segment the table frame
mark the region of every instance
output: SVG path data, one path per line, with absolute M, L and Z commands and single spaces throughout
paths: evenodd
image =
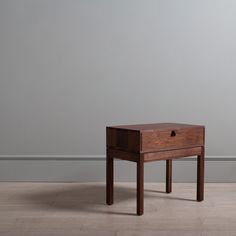
M 136 162 L 137 166 L 137 215 L 142 215 L 144 211 L 144 163 L 152 161 L 166 160 L 166 193 L 171 193 L 172 189 L 172 159 L 174 159 L 192 156 L 197 156 L 197 201 L 204 201 L 204 174 L 205 150 L 204 146 L 196 146 L 198 147 L 193 147 L 161 151 L 156 152 L 140 153 L 128 152 L 116 149 L 108 148 L 107 147 L 106 165 L 106 202 L 108 205 L 112 205 L 114 201 L 114 196 L 113 192 L 114 186 L 114 160 L 115 158 L 129 161 Z

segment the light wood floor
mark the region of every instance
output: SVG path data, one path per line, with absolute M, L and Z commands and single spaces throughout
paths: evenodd
M 136 216 L 135 184 L 115 183 L 115 201 L 114 205 L 110 206 L 105 205 L 105 185 L 97 183 L 84 184 L 74 183 L 0 183 L 0 236 L 69 236 L 74 235 L 85 236 L 128 236 L 126 235 L 138 236 L 143 235 L 148 236 L 152 235 L 165 236 L 189 236 L 196 235 L 229 236 L 236 235 L 236 184 L 206 184 L 205 189 L 205 202 L 195 202 L 195 184 L 173 184 L 173 193 L 169 194 L 164 193 L 164 184 L 145 184 L 145 211 L 143 216 Z

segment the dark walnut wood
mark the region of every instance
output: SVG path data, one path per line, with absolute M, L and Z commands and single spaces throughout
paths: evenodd
M 113 204 L 113 159 L 116 158 L 136 162 L 137 164 L 137 215 L 143 215 L 143 189 L 144 163 L 147 162 L 161 160 L 166 160 L 166 192 L 169 193 L 172 191 L 172 159 L 173 159 L 197 155 L 197 200 L 202 201 L 204 197 L 204 154 L 205 132 L 205 127 L 200 125 L 179 124 L 173 123 L 159 123 L 155 124 L 148 124 L 126 125 L 107 127 L 106 130 L 107 158 L 107 204 Z
M 107 147 L 109 148 L 141 153 L 157 151 L 175 149 L 191 147 L 204 145 L 204 126 L 191 125 L 181 124 L 164 123 L 160 124 L 133 125 L 126 126 L 128 125 L 121 126 L 107 127 Z

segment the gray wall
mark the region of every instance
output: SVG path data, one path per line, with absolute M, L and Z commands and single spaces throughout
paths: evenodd
M 236 127 L 235 123 L 236 117 L 235 105 L 236 97 L 236 1 L 230 0 L 152 0 L 76 0 L 0 0 L 0 180 L 99 181 L 104 180 L 105 126 L 116 124 L 158 122 L 168 121 L 206 124 L 207 180 L 212 181 L 236 181 L 236 148 L 235 141 Z M 193 172 L 196 163 L 192 161 L 176 161 L 176 181 L 194 181 Z M 132 180 L 134 172 L 132 165 L 118 162 L 117 173 L 123 173 L 117 180 Z M 163 181 L 163 170 L 161 162 L 153 167 L 148 166 L 148 181 Z

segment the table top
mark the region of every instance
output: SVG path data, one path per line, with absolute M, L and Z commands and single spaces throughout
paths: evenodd
M 162 130 L 171 129 L 176 130 L 174 129 L 190 128 L 201 127 L 205 127 L 201 125 L 184 124 L 180 123 L 151 123 L 149 124 L 139 124 L 127 125 L 109 126 L 109 128 L 115 128 L 119 129 L 134 130 L 138 131 L 151 130 Z

